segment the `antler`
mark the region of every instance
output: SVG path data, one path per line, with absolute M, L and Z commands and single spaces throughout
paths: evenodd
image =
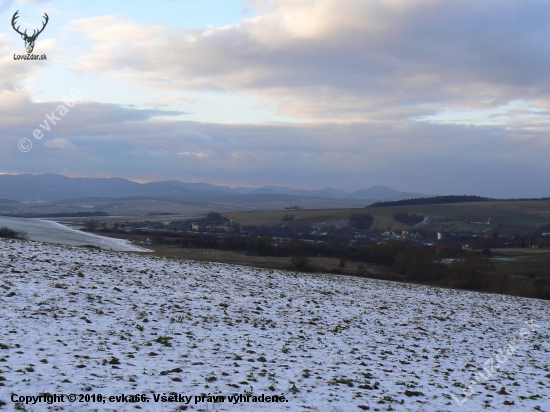
M 48 17 L 47 13 L 44 13 L 45 23 L 44 21 L 43 26 L 35 35 L 34 32 L 32 37 L 36 38 L 45 28 L 48 23 L 49 19 L 49 15 Z
M 23 32 L 19 31 L 19 25 L 17 28 L 15 27 L 16 21 L 19 16 L 18 17 L 18 12 L 17 10 L 12 19 L 12 26 L 16 32 L 20 34 L 20 35 L 30 39 L 36 39 L 40 33 L 44 30 L 49 21 L 49 17 L 46 12 L 44 15 L 45 21 L 41 30 L 33 30 L 33 32 L 32 36 L 28 36 L 27 31 Z
M 19 25 L 16 29 L 15 25 L 16 23 L 16 19 L 20 16 L 18 16 L 18 11 L 15 11 L 17 12 L 13 15 L 12 22 L 12 26 L 16 32 L 22 36 L 26 35 L 26 30 L 25 33 L 20 32 L 19 29 L 20 26 Z

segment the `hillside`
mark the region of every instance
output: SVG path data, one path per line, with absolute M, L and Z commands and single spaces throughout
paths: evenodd
M 326 411 L 351 410 L 444 411 L 485 409 L 499 411 L 548 410 L 550 406 L 548 318 L 549 302 L 354 278 L 290 273 L 218 264 L 165 260 L 141 255 L 99 251 L 19 241 L 1 241 L 0 246 L 0 331 L 0 402 L 12 410 L 11 394 L 32 395 L 47 392 L 53 394 L 145 395 L 150 403 L 61 403 L 65 410 L 131 411 L 138 406 L 147 410 L 321 410 Z M 194 403 L 199 395 L 284 395 L 284 403 Z M 499 371 L 493 371 L 488 384 L 473 384 L 474 396 L 464 398 L 460 395 L 475 375 L 482 373 L 489 357 L 503 361 Z M 192 396 L 189 406 L 183 402 L 155 403 L 154 397 L 164 392 Z M 515 338 L 516 350 L 504 360 L 494 356 Z M 34 412 L 48 411 L 48 404 L 30 405 Z M 524 341 L 517 339 L 522 330 Z
M 383 230 L 408 230 L 412 227 L 395 219 L 394 214 L 399 213 L 417 214 L 428 218 L 423 224 L 416 227 L 432 231 L 446 232 L 461 230 L 471 233 L 482 233 L 496 230 L 501 235 L 523 234 L 534 230 L 540 226 L 550 222 L 550 200 L 523 200 L 521 201 L 494 201 L 431 205 L 414 205 L 383 207 L 376 207 L 345 209 L 262 211 L 231 212 L 224 214 L 240 224 L 267 224 L 280 223 L 282 216 L 289 213 L 295 216 L 295 223 L 308 223 L 318 225 L 328 225 L 340 222 L 346 222 L 353 213 L 370 213 L 374 218 L 373 228 Z

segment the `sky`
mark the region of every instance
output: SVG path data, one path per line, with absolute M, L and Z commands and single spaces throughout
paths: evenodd
M 308 189 L 329 187 L 350 191 L 381 185 L 401 190 L 435 194 L 472 194 L 495 197 L 550 197 L 550 2 L 543 0 L 183 0 L 132 1 L 0 0 L 0 173 L 57 173 L 73 177 L 122 177 L 137 181 L 176 180 L 251 187 L 273 184 Z M 21 31 L 41 28 L 46 12 L 50 21 L 37 39 L 33 53 L 47 56 L 47 60 L 16 60 L 15 56 L 26 55 L 24 40 L 10 25 L 16 10 Z

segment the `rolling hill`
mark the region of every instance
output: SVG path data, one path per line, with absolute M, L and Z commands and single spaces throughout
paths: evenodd
M 145 183 L 140 183 L 121 178 L 72 178 L 55 174 L 32 175 L 28 174 L 16 175 L 0 174 L 0 198 L 11 199 L 21 202 L 53 202 L 67 199 L 100 197 L 117 198 L 139 197 L 173 199 L 180 201 L 184 199 L 206 199 L 206 201 L 226 201 L 238 203 L 242 199 L 247 202 L 251 196 L 271 196 L 274 201 L 292 200 L 303 197 L 310 198 L 333 199 L 348 199 L 353 202 L 362 199 L 368 201 L 404 199 L 410 197 L 423 196 L 417 193 L 400 192 L 386 187 L 377 186 L 350 194 L 340 190 L 329 188 L 318 190 L 303 190 L 280 186 L 266 186 L 258 188 L 232 188 L 225 186 L 218 186 L 206 183 L 188 183 L 171 180 Z

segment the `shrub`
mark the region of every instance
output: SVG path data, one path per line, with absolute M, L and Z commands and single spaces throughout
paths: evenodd
M 434 260 L 434 255 L 432 249 L 422 248 L 416 248 L 408 247 L 397 255 L 396 261 L 395 263 L 400 273 L 405 275 L 406 279 L 413 281 L 429 281 L 433 279 L 438 272 L 437 264 Z
M 533 283 L 533 296 L 540 299 L 550 300 L 550 274 L 545 278 L 537 278 Z
M 215 212 L 211 212 L 207 214 L 207 220 L 211 222 L 221 223 L 225 223 L 226 219 L 219 213 Z
M 394 219 L 402 223 L 406 224 L 410 226 L 413 226 L 422 222 L 425 218 L 424 216 L 414 214 L 410 215 L 407 213 L 402 212 L 398 212 L 393 215 Z
M 510 277 L 502 272 L 497 272 L 490 276 L 488 280 L 490 287 L 491 291 L 494 291 L 501 294 L 506 294 L 510 287 Z
M 494 266 L 488 259 L 475 255 L 453 260 L 451 267 L 452 271 L 455 277 L 458 281 L 460 287 L 476 290 L 480 289 L 487 281 L 491 273 L 494 272 Z
M 352 227 L 361 230 L 366 230 L 371 228 L 374 220 L 374 218 L 372 215 L 368 214 L 360 213 L 356 213 L 358 214 L 352 214 L 350 217 L 348 224 Z
M 7 227 L 1 227 L 0 230 L 0 238 L 15 239 L 27 239 L 27 235 L 25 232 L 21 231 L 14 230 Z
M 339 268 L 345 268 L 346 264 L 346 261 L 344 257 L 340 257 L 339 260 Z
M 309 268 L 309 258 L 304 253 L 298 252 L 296 255 L 291 258 L 291 261 L 292 267 L 299 271 L 307 271 Z
M 93 232 L 97 230 L 99 225 L 97 221 L 91 219 L 83 223 L 87 231 Z

